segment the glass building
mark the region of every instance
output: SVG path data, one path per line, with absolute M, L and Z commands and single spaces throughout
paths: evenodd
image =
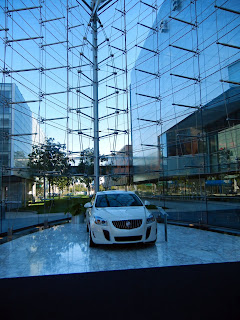
M 9 209 L 21 206 L 26 203 L 29 192 L 32 188 L 32 180 L 29 171 L 25 169 L 27 168 L 28 156 L 32 149 L 33 127 L 32 112 L 24 99 L 16 84 L 12 83 L 2 83 L 0 86 L 0 121 L 1 125 L 0 148 L 1 178 L 1 199 Z
M 172 209 L 172 218 L 180 221 L 183 212 L 199 212 L 194 221 L 209 223 L 207 214 L 221 210 L 221 203 L 228 201 L 229 208 L 234 216 L 234 227 L 240 212 L 235 202 L 239 201 L 240 191 L 240 54 L 240 2 L 236 0 L 222 1 L 211 1 L 165 0 L 156 15 L 155 21 L 142 48 L 131 75 L 131 105 L 134 182 L 145 195 L 152 194 L 164 200 L 165 205 Z M 177 201 L 188 203 L 188 208 L 181 209 Z M 177 202 L 172 207 L 166 200 Z

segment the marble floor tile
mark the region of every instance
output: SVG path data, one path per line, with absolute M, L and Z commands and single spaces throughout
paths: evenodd
M 155 245 L 149 245 L 139 244 L 100 246 L 93 248 L 88 247 L 88 237 L 85 224 L 78 225 L 69 223 L 51 228 L 21 237 L 10 242 L 0 245 L 0 278 L 4 278 L 30 276 L 75 273 L 145 268 L 194 264 L 213 263 L 240 261 L 240 237 L 205 231 L 191 228 L 169 225 L 168 228 L 168 242 L 165 242 L 164 233 L 164 226 L 158 223 L 158 238 Z

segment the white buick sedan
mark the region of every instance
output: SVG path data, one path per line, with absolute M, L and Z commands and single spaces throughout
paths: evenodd
M 133 243 L 141 242 L 148 243 L 155 243 L 157 236 L 157 225 L 155 217 L 149 212 L 145 205 L 149 203 L 147 201 L 144 205 L 138 196 L 134 192 L 120 191 L 105 191 L 97 193 L 95 197 L 91 202 L 85 204 L 86 212 L 87 231 L 89 231 L 89 245 L 94 246 L 97 244 Z

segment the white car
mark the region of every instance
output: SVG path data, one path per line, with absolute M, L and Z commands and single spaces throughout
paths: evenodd
M 104 191 L 102 192 L 98 192 L 92 202 L 85 203 L 86 213 L 87 232 L 89 230 L 89 245 L 94 246 L 97 244 L 133 243 L 141 242 L 148 243 L 155 243 L 157 236 L 157 225 L 155 217 L 147 209 L 145 205 L 149 204 L 147 201 L 143 204 L 139 197 L 134 192 L 120 191 Z

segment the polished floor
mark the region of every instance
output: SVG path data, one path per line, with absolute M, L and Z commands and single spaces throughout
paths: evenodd
M 132 244 L 128 245 L 100 246 L 96 248 L 89 248 L 88 243 L 88 235 L 85 224 L 74 224 L 70 223 L 54 227 L 21 237 L 15 240 L 0 245 L 0 278 L 21 277 L 43 275 L 78 273 L 100 271 L 143 268 L 169 266 L 240 261 L 240 237 L 190 228 L 168 225 L 168 242 L 165 242 L 164 231 L 164 224 L 158 224 L 158 238 L 155 245 Z

